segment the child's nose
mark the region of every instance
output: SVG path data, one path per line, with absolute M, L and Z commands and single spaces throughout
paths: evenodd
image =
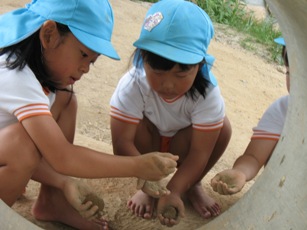
M 86 63 L 84 63 L 82 64 L 80 70 L 81 68 L 82 73 L 88 73 L 90 68 L 90 64 Z
M 166 79 L 162 82 L 162 86 L 165 90 L 169 90 L 174 88 L 174 83 L 170 80 Z

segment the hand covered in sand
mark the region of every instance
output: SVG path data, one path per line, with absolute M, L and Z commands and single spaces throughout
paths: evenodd
M 69 178 L 65 183 L 63 188 L 63 192 L 68 202 L 79 212 L 81 216 L 87 219 L 94 219 L 99 218 L 102 216 L 102 212 L 104 207 L 104 204 L 103 199 L 100 198 L 91 191 L 87 184 L 79 180 L 73 179 L 74 178 Z
M 154 152 L 150 152 L 152 153 L 149 153 L 138 156 L 141 161 L 137 163 L 138 168 L 139 172 L 137 173 L 137 177 L 142 179 L 155 181 L 158 180 L 162 179 L 176 170 L 177 163 L 175 162 L 177 161 L 179 157 L 169 153 Z
M 179 195 L 174 194 L 170 193 L 169 195 L 166 195 L 160 198 L 157 205 L 157 213 L 160 223 L 169 227 L 171 227 L 179 223 L 180 222 L 180 218 L 182 218 L 186 215 L 184 213 L 185 211 L 183 202 Z
M 214 191 L 217 192 L 222 195 L 229 195 L 234 194 L 238 192 L 242 189 L 246 182 L 246 177 L 241 171 L 233 169 L 229 169 L 221 172 L 217 174 L 216 175 L 211 181 L 211 185 Z
M 160 182 L 162 181 L 146 181 L 142 179 L 138 179 L 137 184 L 137 189 L 141 189 L 143 192 L 152 197 L 157 198 L 161 197 L 162 196 L 170 194 L 170 192 L 163 183 Z

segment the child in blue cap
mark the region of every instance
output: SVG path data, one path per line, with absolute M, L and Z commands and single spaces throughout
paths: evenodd
M 183 198 L 186 197 L 192 204 L 195 210 L 204 218 L 209 218 L 220 214 L 220 207 L 212 198 L 207 195 L 201 184 L 201 180 L 215 164 L 226 149 L 231 136 L 231 125 L 225 114 L 225 105 L 215 78 L 210 69 L 215 59 L 206 52 L 214 33 L 212 22 L 206 13 L 194 3 L 182 0 L 164 0 L 153 4 L 147 13 L 139 38 L 133 45 L 137 48 L 134 54 L 134 67 L 127 72 L 120 80 L 111 99 L 111 129 L 114 154 L 128 156 L 137 156 L 154 151 L 170 152 L 179 156 L 178 167 L 176 172 L 169 181 L 167 185 L 168 191 L 156 201 L 155 194 L 149 195 L 145 193 L 152 184 L 146 181 L 142 189 L 135 194 L 127 204 L 135 215 L 148 219 L 152 218 L 156 210 L 160 221 L 163 225 L 172 226 L 179 223 L 179 217 L 184 217 L 184 207 Z M 178 217 L 168 217 L 165 213 L 169 206 L 178 213 Z
M 99 152 L 73 144 L 76 121 L 77 105 L 76 97 L 73 93 L 73 84 L 89 71 L 90 65 L 94 63 L 101 54 L 114 59 L 120 59 L 111 43 L 111 36 L 113 28 L 113 14 L 108 0 L 34 0 L 24 8 L 18 9 L 0 16 L 0 137 L 1 141 L 0 150 L 0 198 L 10 207 L 22 193 L 30 178 L 42 183 L 41 190 L 32 212 L 37 219 L 41 220 L 61 222 L 79 229 L 108 229 L 107 223 L 102 219 L 96 218 L 98 207 L 90 201 L 83 203 L 90 190 L 86 186 L 66 175 L 87 178 L 124 177 L 139 177 L 145 179 L 159 180 L 175 170 L 177 157 L 167 153 L 152 154 L 136 157 L 121 157 Z
M 265 112 L 255 128 L 253 128 L 253 134 L 249 143 L 243 155 L 240 156 L 235 162 L 232 169 L 225 170 L 217 174 L 211 181 L 211 183 L 213 190 L 223 195 L 228 195 L 240 192 L 246 182 L 252 180 L 258 173 L 261 168 L 268 162 L 279 139 L 283 129 L 286 117 L 288 107 L 289 95 L 285 95 L 273 102 Z M 288 93 L 290 88 L 289 67 L 287 52 L 284 39 L 281 37 L 274 40 L 277 43 L 283 46 L 282 55 L 286 69 L 286 82 Z

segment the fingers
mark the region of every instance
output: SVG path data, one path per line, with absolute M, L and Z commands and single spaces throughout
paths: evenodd
M 221 181 L 216 182 L 215 180 L 211 185 L 214 191 L 217 192 L 222 195 L 231 195 L 237 192 L 238 192 L 238 191 L 237 187 L 229 188 L 228 184 Z
M 79 208 L 80 215 L 87 219 L 92 219 L 94 218 L 101 217 L 102 212 L 104 208 L 104 203 L 103 199 L 99 198 L 96 194 L 90 193 L 91 194 L 87 194 L 83 203 Z
M 162 174 L 160 178 L 158 179 L 161 179 L 169 175 L 170 174 L 174 173 L 176 171 L 177 163 L 175 160 L 169 158 L 163 157 L 160 156 L 160 163 L 159 167 L 161 171 Z M 167 153 L 162 153 L 165 154 Z M 176 159 L 178 158 L 177 156 Z
M 180 223 L 180 218 L 184 218 L 185 217 L 184 210 L 184 206 L 182 205 L 180 205 L 177 207 L 171 205 L 169 206 L 168 206 L 162 210 L 160 209 L 158 212 L 158 217 L 161 224 L 166 226 L 171 227 Z
M 98 215 L 99 209 L 97 205 L 92 205 L 94 204 L 90 201 L 87 202 L 83 205 L 81 206 L 82 210 L 79 210 L 80 215 L 85 218 L 90 220 L 91 219 L 97 218 L 96 217 L 97 213 Z
M 171 227 L 178 224 L 180 222 L 179 217 L 177 219 L 167 218 L 162 215 L 164 214 L 158 214 L 158 216 L 159 220 L 162 225 L 166 225 L 167 227 Z
M 90 201 L 95 205 L 97 205 L 101 212 L 102 210 L 103 212 L 104 207 L 105 203 L 104 205 L 104 200 L 96 195 L 97 194 L 91 193 L 90 193 L 86 195 L 84 202 Z
M 214 191 L 217 192 L 222 195 L 226 195 L 224 192 L 225 188 L 224 188 L 225 186 L 223 182 L 219 181 L 214 181 L 211 185 Z
M 223 181 L 220 175 L 221 174 L 217 174 L 211 181 L 211 185 L 214 191 L 217 192 L 222 195 L 229 195 L 228 186 L 228 184 Z
M 178 157 L 180 156 L 176 155 L 166 152 L 160 152 L 160 154 L 159 152 L 160 156 L 167 158 L 169 158 L 171 161 L 169 162 L 175 163 L 173 161 L 176 161 L 180 158 Z M 172 166 L 175 166 L 177 165 L 177 163 L 174 165 Z
M 218 189 L 217 187 L 218 187 L 220 182 L 220 178 L 218 174 L 213 178 L 211 180 L 211 186 L 216 193 Z
M 141 188 L 143 192 L 152 197 L 157 198 L 158 198 L 165 195 L 169 195 L 170 193 L 170 192 L 163 183 L 158 182 L 154 181 L 145 181 L 145 182 L 142 188 Z

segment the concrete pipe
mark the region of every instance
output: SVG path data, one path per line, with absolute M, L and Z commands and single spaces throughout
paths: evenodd
M 0 229 L 3 230 L 17 230 L 21 229 L 26 230 L 42 230 L 42 229 L 32 223 L 17 213 L 12 209 L 9 207 L 0 199 Z
M 306 63 L 307 59 L 307 31 L 304 29 L 307 24 L 307 0 L 266 0 L 270 8 L 278 20 L 286 43 L 291 71 L 291 90 L 289 107 L 285 125 L 281 137 L 269 162 L 265 169 L 251 188 L 240 200 L 223 214 L 199 229 L 262 229 L 307 229 L 307 207 L 306 203 L 307 193 L 306 179 L 307 173 L 307 67 Z

